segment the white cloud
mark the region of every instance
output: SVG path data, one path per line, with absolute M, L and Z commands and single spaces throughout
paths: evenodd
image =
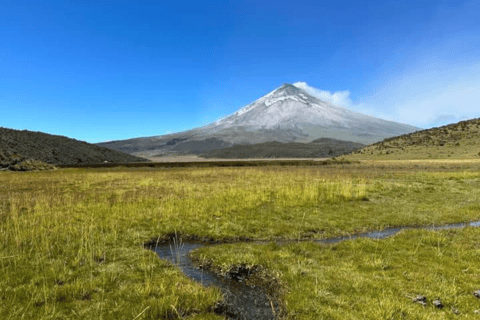
M 480 64 L 450 65 L 438 65 L 432 64 L 423 68 L 413 69 L 387 81 L 380 87 L 375 89 L 372 93 L 365 96 L 361 104 L 351 100 L 349 90 L 332 92 L 311 87 L 305 82 L 294 83 L 295 86 L 322 100 L 368 115 L 384 119 L 426 128 L 434 126 L 439 126 L 467 119 L 480 117 Z
M 406 123 L 421 127 L 428 127 L 452 123 L 465 119 L 480 117 L 480 64 L 466 64 L 462 66 L 454 65 L 439 65 L 413 69 L 389 81 L 364 100 L 364 104 L 374 110 L 388 110 L 388 112 L 395 121 Z
M 293 84 L 293 85 L 300 89 L 304 90 L 311 95 L 320 99 L 331 103 L 335 105 L 340 106 L 347 108 L 350 108 L 354 105 L 350 97 L 350 93 L 348 90 L 332 92 L 319 89 L 310 86 L 305 82 L 297 82 Z
M 320 99 L 327 102 L 331 103 L 336 106 L 343 107 L 353 111 L 358 112 L 370 116 L 380 118 L 386 120 L 392 121 L 396 121 L 392 114 L 385 112 L 387 110 L 383 109 L 378 110 L 374 108 L 363 103 L 357 103 L 353 101 L 350 97 L 350 91 L 346 90 L 333 92 L 312 87 L 305 82 L 297 82 L 293 84 L 293 85 L 300 89 L 304 90 L 311 95 Z

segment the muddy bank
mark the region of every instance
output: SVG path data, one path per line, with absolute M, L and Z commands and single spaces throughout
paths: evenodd
M 286 317 L 287 312 L 282 300 L 285 290 L 285 285 L 270 275 L 266 269 L 262 266 L 233 265 L 227 270 L 222 270 L 208 261 L 203 261 L 196 257 L 190 256 L 191 251 L 203 247 L 226 243 L 245 242 L 266 243 L 271 241 L 256 240 L 246 237 L 239 237 L 216 240 L 212 238 L 170 233 L 146 243 L 145 246 L 156 252 L 160 258 L 168 260 L 180 268 L 190 278 L 206 286 L 212 285 L 220 288 L 224 296 L 224 301 L 219 302 L 212 308 L 215 313 L 224 315 L 229 319 L 282 319 Z M 434 230 L 455 229 L 467 227 L 480 227 L 480 221 L 450 224 L 438 226 L 414 227 L 400 227 L 368 232 L 345 237 L 339 237 L 323 239 L 277 240 L 270 240 L 280 244 L 285 244 L 302 241 L 309 241 L 326 244 L 339 242 L 345 240 L 361 238 L 383 239 L 394 235 L 404 229 L 419 229 Z

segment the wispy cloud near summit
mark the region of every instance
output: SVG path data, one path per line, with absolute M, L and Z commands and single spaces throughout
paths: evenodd
M 316 88 L 311 86 L 305 82 L 297 82 L 293 84 L 297 87 L 322 100 L 347 109 L 383 119 L 412 125 L 425 128 L 442 125 L 480 116 L 479 106 L 480 96 L 480 64 L 471 64 L 459 67 L 454 67 L 442 65 L 437 67 L 433 64 L 407 71 L 385 83 L 375 91 L 365 95 L 360 102 L 351 99 L 349 90 L 337 91 L 333 92 Z
M 329 102 L 337 106 L 349 108 L 353 107 L 353 102 L 350 96 L 349 90 L 332 92 L 315 88 L 310 86 L 305 82 L 297 82 L 293 84 L 293 85 L 300 89 L 304 90 L 311 95 L 320 99 L 324 101 Z

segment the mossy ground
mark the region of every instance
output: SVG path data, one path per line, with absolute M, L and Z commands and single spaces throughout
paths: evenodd
M 480 220 L 480 161 L 380 161 L 313 167 L 211 168 L 158 169 L 150 168 L 64 169 L 47 172 L 0 172 L 0 318 L 73 319 L 162 319 L 186 317 L 200 319 L 220 318 L 210 311 L 221 295 L 216 289 L 202 287 L 186 278 L 173 266 L 157 258 L 154 253 L 143 248 L 144 243 L 158 236 L 174 232 L 221 239 L 235 237 L 304 239 L 329 237 L 400 225 L 426 225 L 476 220 Z M 299 263 L 308 258 L 312 266 L 305 267 L 308 277 L 321 277 L 322 250 L 336 251 L 313 244 L 304 243 L 278 248 L 272 245 L 253 247 L 235 244 L 240 252 L 223 245 L 214 248 L 217 259 L 231 259 L 232 264 L 261 262 L 261 253 L 269 250 L 277 256 L 266 266 L 293 290 L 296 281 L 293 261 L 298 258 Z M 285 296 L 292 315 L 312 320 L 344 311 L 349 304 L 344 300 L 351 287 L 339 287 L 327 295 L 328 312 L 318 308 L 318 297 L 299 294 Z M 340 269 L 349 264 L 353 271 L 357 267 L 354 255 L 365 256 L 376 242 L 358 240 L 339 245 L 345 254 L 330 258 L 331 270 Z M 360 316 L 379 306 L 357 303 L 350 314 Z M 395 273 L 388 288 L 410 293 Z M 380 284 L 362 287 L 366 298 L 381 289 Z M 388 249 L 376 251 L 378 261 L 390 261 Z M 337 278 L 324 278 L 324 290 L 336 286 Z M 365 267 L 362 282 L 379 275 Z M 443 251 L 453 250 L 454 243 L 445 235 Z M 474 238 L 456 238 L 467 247 Z M 421 316 L 427 312 L 420 308 L 412 317 Z M 418 233 L 420 243 L 430 236 Z M 429 294 L 428 290 L 418 286 L 418 293 Z M 297 250 L 312 251 L 309 258 Z M 395 270 L 403 268 L 392 262 Z M 442 267 L 449 269 L 452 264 L 447 263 Z M 287 271 L 292 266 L 292 277 Z

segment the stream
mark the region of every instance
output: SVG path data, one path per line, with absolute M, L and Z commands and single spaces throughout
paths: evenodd
M 240 270 L 236 274 L 228 276 L 220 276 L 211 271 L 196 267 L 188 255 L 192 250 L 206 246 L 211 246 L 212 244 L 179 240 L 179 242 L 157 244 L 153 249 L 160 258 L 170 261 L 184 272 L 188 277 L 205 286 L 215 286 L 221 289 L 224 296 L 225 304 L 215 306 L 215 312 L 226 315 L 228 319 L 243 320 L 274 320 L 281 310 L 278 302 L 271 299 L 268 295 L 265 288 L 258 286 L 250 286 L 245 283 L 245 279 L 249 274 Z M 383 239 L 394 235 L 400 231 L 406 229 L 417 229 L 434 230 L 455 229 L 467 227 L 480 227 L 480 221 L 465 223 L 458 223 L 439 226 L 417 227 L 406 227 L 390 228 L 378 231 L 373 231 L 345 237 L 341 237 L 313 240 L 300 240 L 313 242 L 330 244 L 351 239 L 362 238 Z M 299 240 L 272 240 L 279 244 L 297 242 Z M 260 240 L 253 243 L 268 243 L 269 241 Z

